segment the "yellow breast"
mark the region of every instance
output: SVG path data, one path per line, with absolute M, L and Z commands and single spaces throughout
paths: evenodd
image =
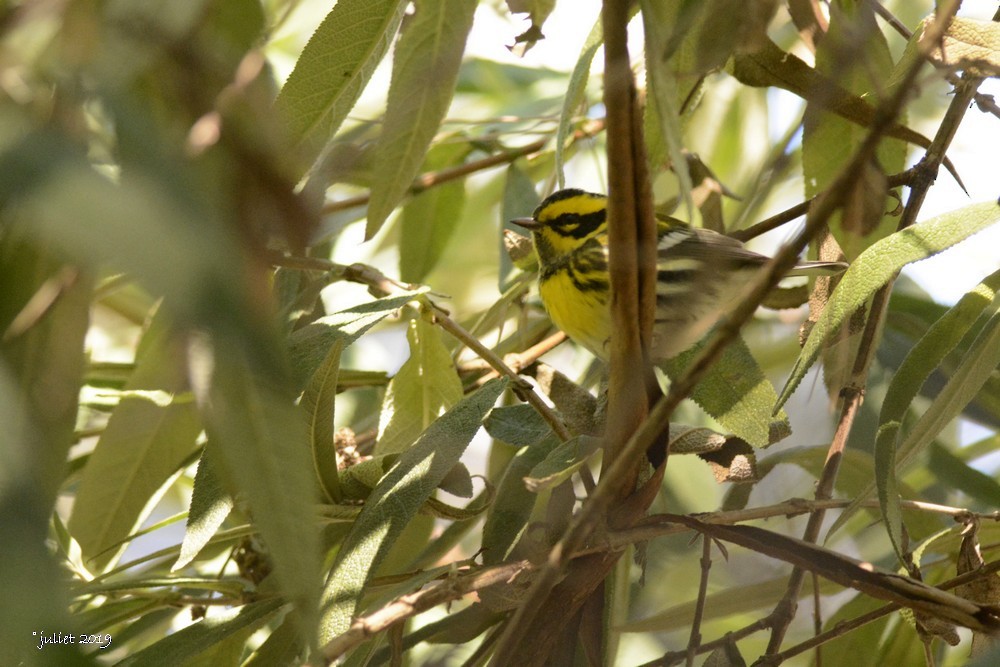
M 608 356 L 608 341 L 610 337 L 610 310 L 607 290 L 581 290 L 573 284 L 568 272 L 560 271 L 546 278 L 539 286 L 540 296 L 553 322 L 571 338 L 576 342 L 584 346 L 600 358 L 606 360 Z

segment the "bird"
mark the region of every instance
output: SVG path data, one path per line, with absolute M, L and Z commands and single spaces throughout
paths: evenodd
M 513 219 L 512 223 L 530 231 L 539 266 L 538 285 L 540 297 L 552 321 L 573 340 L 607 362 L 612 326 L 610 308 L 610 282 L 608 264 L 608 199 L 605 195 L 568 187 L 545 197 L 530 217 Z M 651 360 L 655 362 L 671 359 L 695 345 L 718 321 L 740 296 L 745 285 L 770 258 L 747 249 L 737 240 L 714 231 L 693 227 L 673 219 L 657 219 L 657 255 L 656 310 L 650 350 Z M 786 276 L 836 275 L 847 268 L 846 262 L 808 261 L 797 264 Z

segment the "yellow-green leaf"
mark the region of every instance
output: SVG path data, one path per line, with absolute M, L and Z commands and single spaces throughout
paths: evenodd
M 410 356 L 390 383 L 383 402 L 376 453 L 387 454 L 400 452 L 407 448 L 440 414 L 460 400 L 462 396 L 462 386 L 450 354 L 445 346 L 439 329 L 420 316 L 410 321 L 407 336 L 410 347 Z
M 372 238 L 408 190 L 425 158 L 425 154 L 450 105 L 467 36 L 477 4 L 466 0 L 418 0 L 415 4 L 415 14 L 406 24 L 394 52 L 393 67 L 382 134 L 377 145 L 374 161 L 371 199 L 369 205 L 366 238 Z

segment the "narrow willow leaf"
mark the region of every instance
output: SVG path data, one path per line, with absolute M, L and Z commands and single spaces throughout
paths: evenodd
M 277 108 L 286 118 L 292 135 L 298 142 L 311 141 L 316 144 L 312 152 L 314 158 L 322 146 L 336 131 L 354 105 L 375 70 L 389 49 L 408 3 L 402 0 L 339 0 L 308 42 L 276 101 Z
M 485 564 L 494 564 L 502 562 L 507 556 L 524 530 L 530 517 L 538 495 L 527 490 L 523 480 L 536 466 L 540 464 L 559 443 L 553 436 L 533 447 L 523 447 L 514 457 L 506 468 L 498 486 L 496 498 L 488 513 L 483 529 L 482 544 L 483 560 Z
M 178 558 L 171 570 L 176 571 L 190 563 L 212 538 L 220 528 L 233 507 L 232 497 L 227 493 L 222 482 L 219 478 L 214 459 L 219 454 L 213 453 L 214 446 L 210 441 L 206 446 L 195 475 L 186 529 Z
M 910 351 L 894 375 L 882 404 L 875 444 L 875 483 L 885 525 L 897 554 L 903 557 L 902 522 L 896 476 L 897 464 L 897 449 L 904 416 L 926 380 L 950 352 L 958 346 L 987 306 L 995 300 L 1000 286 L 1000 270 L 989 276 L 979 285 L 960 299 L 958 303 L 933 324 Z M 841 522 L 856 509 L 852 505 L 840 517 Z M 866 492 L 859 500 L 868 497 Z
M 288 339 L 290 360 L 297 377 L 310 378 L 325 361 L 333 344 L 338 340 L 344 340 L 345 347 L 354 341 L 387 316 L 428 291 L 427 287 L 416 290 L 367 302 L 321 318 L 310 324 L 294 332 Z
M 294 402 L 289 380 L 279 370 L 268 367 L 257 349 L 229 343 L 212 346 L 197 344 L 191 346 L 192 367 L 212 369 L 209 388 L 198 387 L 209 440 L 218 446 L 220 469 L 232 488 L 246 502 L 274 564 L 276 578 L 284 594 L 304 616 L 315 609 L 320 572 L 320 559 L 317 528 L 314 522 L 307 520 L 318 495 L 311 469 L 305 423 Z
M 365 500 L 375 488 L 383 477 L 398 460 L 399 454 L 390 454 L 374 456 L 349 467 L 342 471 L 340 479 L 341 488 L 345 498 L 352 500 Z
M 817 48 L 816 71 L 823 76 L 835 76 L 838 83 L 859 101 L 885 88 L 887 78 L 893 70 L 894 63 L 887 44 L 876 23 L 874 13 L 870 6 L 853 3 L 836 2 L 831 5 L 830 29 Z M 900 172 L 905 166 L 906 148 L 903 142 L 896 140 L 881 141 L 876 152 L 878 168 L 873 165 L 865 166 L 869 172 L 861 179 L 848 200 L 858 205 L 845 207 L 849 212 L 835 214 L 830 220 L 830 230 L 849 260 L 853 260 L 868 246 L 891 233 L 897 227 L 898 217 L 882 214 L 895 207 L 887 205 L 887 194 L 882 174 Z M 811 108 L 806 111 L 802 154 L 805 195 L 812 197 L 827 189 L 866 138 L 868 131 L 866 127 L 829 112 L 821 112 L 824 103 L 810 99 Z M 852 47 L 856 54 L 845 69 L 842 53 Z M 869 35 L 862 43 L 858 42 L 860 33 Z
M 379 431 L 376 449 L 376 454 L 389 454 L 403 451 L 444 411 L 459 401 L 463 392 L 461 382 L 450 354 L 443 344 L 441 330 L 422 317 L 417 317 L 410 321 L 407 336 L 410 348 L 410 356 L 390 383 L 386 392 L 380 417 Z
M 248 604 L 238 608 L 211 614 L 201 621 L 176 632 L 131 655 L 118 663 L 116 667 L 131 667 L 137 665 L 156 667 L 161 665 L 165 667 L 183 664 L 224 641 L 232 635 L 248 630 L 252 631 L 261 627 L 279 612 L 284 603 L 280 598 L 272 598 Z
M 163 407 L 142 398 L 128 398 L 122 400 L 114 411 L 84 470 L 68 526 L 92 568 L 99 570 L 114 562 L 124 549 L 124 541 L 154 507 L 154 502 L 183 461 L 195 450 L 197 437 L 203 428 L 194 402 L 173 401 Z M 154 318 L 139 349 L 136 368 L 126 386 L 126 391 L 160 391 L 171 397 L 189 391 L 182 341 L 172 330 L 162 308 Z M 116 544 L 122 544 L 118 549 L 109 549 Z
M 649 91 L 649 101 L 647 111 L 655 125 L 655 131 L 650 135 L 658 137 L 666 148 L 665 155 L 662 150 L 650 150 L 650 157 L 656 163 L 667 159 L 678 181 L 678 192 L 690 216 L 694 208 L 691 196 L 692 183 L 687 160 L 682 152 L 684 145 L 679 112 L 682 101 L 679 91 L 677 76 L 678 68 L 684 68 L 692 63 L 692 59 L 686 57 L 687 51 L 671 53 L 668 58 L 668 44 L 677 37 L 667 29 L 674 23 L 664 21 L 664 3 L 642 2 L 643 29 L 646 35 L 645 58 Z M 654 171 L 661 166 L 655 163 Z
M 596 438 L 584 436 L 577 436 L 559 445 L 549 452 L 544 460 L 532 468 L 531 472 L 523 480 L 528 490 L 536 493 L 554 488 L 571 477 L 578 470 L 600 449 L 600 441 Z
M 334 411 L 341 355 L 345 346 L 345 339 L 339 339 L 331 346 L 326 358 L 314 374 L 303 394 L 300 404 L 306 414 L 313 464 L 321 489 L 330 502 L 339 503 L 343 499 L 339 481 L 337 456 L 334 437 Z
M 517 404 L 519 405 L 499 407 L 493 410 L 484 422 L 484 426 L 491 437 L 517 447 L 532 445 L 536 444 L 551 433 L 551 427 L 531 405 L 527 404 Z
M 374 160 L 371 199 L 369 205 L 366 238 L 371 239 L 408 190 L 425 158 L 425 154 L 445 115 L 452 99 L 466 39 L 471 26 L 476 4 L 465 0 L 416 0 L 414 16 L 407 23 L 394 51 L 393 68 L 382 135 L 379 140 Z
M 795 390 L 821 351 L 827 338 L 879 289 L 891 279 L 905 265 L 937 254 L 1000 220 L 1000 205 L 991 201 L 971 205 L 936 217 L 896 233 L 872 245 L 851 264 L 810 334 L 785 386 L 780 394 L 778 405 L 783 405 Z
M 282 665 L 293 664 L 302 649 L 302 644 L 298 630 L 299 624 L 294 612 L 290 612 L 281 623 L 240 667 L 271 667 L 275 665 Z
M 324 643 L 348 629 L 359 607 L 367 582 L 383 561 L 396 540 L 424 502 L 458 461 L 480 426 L 483 419 L 507 385 L 505 378 L 490 382 L 463 400 L 429 427 L 415 444 L 400 456 L 399 462 L 384 478 L 369 498 L 353 528 L 341 545 L 323 593 L 319 642 Z
M 460 179 L 429 188 L 415 195 L 403 208 L 400 226 L 400 279 L 409 283 L 422 283 L 439 262 L 460 221 L 465 204 L 465 181 Z M 441 143 L 431 148 L 421 168 L 425 171 L 435 171 L 460 165 L 473 148 L 470 143 L 462 141 L 454 143 Z
M 930 445 L 930 457 L 928 467 L 938 479 L 946 483 L 952 488 L 958 490 L 987 507 L 995 507 L 1000 501 L 1000 485 L 995 478 L 976 469 L 936 442 Z
M 603 33 L 601 21 L 599 17 L 587 37 L 569 78 L 560 114 L 555 143 L 555 152 L 556 174 L 559 188 L 565 188 L 564 166 L 566 158 L 567 141 L 575 118 L 584 102 L 592 64 L 598 49 L 603 43 Z
M 776 418 L 772 416 L 777 398 L 773 385 L 767 379 L 742 339 L 726 347 L 719 362 L 714 364 L 692 393 L 691 398 L 729 431 L 756 447 L 765 447 L 787 436 L 790 432 L 787 415 L 780 411 Z M 672 359 L 663 362 L 662 366 L 669 376 L 677 377 L 696 356 L 703 346 L 704 342 Z
M 939 394 L 898 445 L 896 467 L 904 465 L 932 441 L 950 421 L 960 414 L 962 410 L 978 393 L 1000 363 L 1000 311 L 995 311 L 963 357 L 962 361 Z

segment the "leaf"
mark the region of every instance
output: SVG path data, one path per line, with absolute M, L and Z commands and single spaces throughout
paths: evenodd
M 162 407 L 153 402 L 139 398 L 123 398 L 113 413 L 84 470 L 68 525 L 69 529 L 82 548 L 90 567 L 98 570 L 115 561 L 124 549 L 123 540 L 131 534 L 154 507 L 156 498 L 184 460 L 194 451 L 202 426 L 195 403 L 174 401 Z M 173 332 L 164 310 L 160 309 L 154 317 L 139 349 L 136 368 L 126 386 L 126 391 L 161 391 L 172 397 L 189 390 L 182 340 Z M 108 549 L 120 543 L 119 549 Z
M 471 27 L 476 4 L 465 0 L 416 0 L 415 14 L 405 27 L 394 51 L 393 68 L 382 134 L 376 148 L 365 239 L 371 239 L 410 187 L 451 102 L 468 33 Z
M 602 19 L 598 18 L 587 37 L 569 78 L 560 114 L 555 140 L 555 157 L 557 182 L 560 189 L 565 187 L 565 176 L 564 171 L 567 143 L 574 118 L 585 101 L 587 86 L 593 61 L 598 49 L 603 43 Z
M 928 467 L 938 479 L 948 484 L 951 488 L 961 492 L 987 507 L 995 507 L 1000 499 L 1000 485 L 995 478 L 976 469 L 936 442 L 932 442 L 930 446 L 930 455 Z
M 378 455 L 402 452 L 446 409 L 458 402 L 462 396 L 462 386 L 450 354 L 444 345 L 440 330 L 421 316 L 410 320 L 407 336 L 410 347 L 410 356 L 390 383 L 386 392 L 379 421 L 379 432 L 375 451 Z
M 294 616 L 294 612 L 290 612 L 281 623 L 255 651 L 242 663 L 241 667 L 271 667 L 275 665 L 286 665 L 294 662 L 302 647 L 298 630 L 299 624 Z
M 859 110 L 870 106 L 866 98 L 884 89 L 893 69 L 893 60 L 870 5 L 842 2 L 831 3 L 830 28 L 817 48 L 815 76 L 835 78 L 850 102 L 849 108 Z M 905 166 L 906 147 L 901 141 L 880 141 L 874 163 L 865 166 L 866 172 L 851 192 L 844 210 L 831 218 L 830 230 L 849 261 L 874 242 L 890 234 L 897 227 L 897 217 L 883 214 L 894 207 L 888 205 L 884 174 L 900 172 Z M 866 138 L 868 122 L 858 123 L 857 117 L 844 117 L 821 111 L 836 94 L 836 88 L 813 88 L 805 116 L 802 154 L 805 195 L 812 198 L 827 189 Z M 845 67 L 843 53 L 848 51 L 856 54 Z M 825 86 L 835 86 L 832 79 L 825 82 Z
M 691 198 L 692 181 L 687 162 L 683 154 L 684 144 L 680 115 L 683 98 L 680 92 L 680 77 L 690 76 L 691 72 L 686 70 L 693 60 L 692 48 L 697 48 L 695 40 L 685 40 L 686 49 L 671 47 L 679 38 L 681 31 L 665 14 L 674 12 L 666 4 L 646 2 L 641 3 L 643 27 L 647 37 L 645 51 L 649 96 L 647 111 L 647 124 L 652 124 L 654 131 L 648 134 L 661 140 L 667 151 L 655 148 L 649 151 L 654 170 L 659 169 L 661 162 L 668 161 L 671 169 L 678 179 L 678 192 L 689 214 L 693 211 L 693 202 Z M 669 33 L 668 26 L 674 27 Z
M 423 190 L 406 203 L 403 208 L 400 229 L 400 279 L 410 283 L 421 283 L 438 263 L 460 220 L 465 203 L 465 180 L 456 180 Z M 440 144 L 431 148 L 422 168 L 427 172 L 460 165 L 471 149 L 471 144 L 464 142 Z
M 523 479 L 559 445 L 558 440 L 553 436 L 535 446 L 521 448 L 508 465 L 498 486 L 496 498 L 488 513 L 482 535 L 483 563 L 488 564 L 496 564 L 505 560 L 521 535 L 530 517 L 538 496 L 527 490 Z
M 705 601 L 704 620 L 718 620 L 740 614 L 749 614 L 774 605 L 787 588 L 787 577 L 771 579 L 754 583 L 740 584 L 708 594 Z M 621 632 L 667 632 L 688 629 L 696 607 L 694 600 L 675 604 L 650 616 L 636 619 L 623 624 L 620 628 Z M 823 581 L 821 585 L 821 592 L 828 595 L 836 593 L 839 589 L 835 584 Z M 809 595 L 809 591 L 802 591 L 800 598 Z
M 339 503 L 343 499 L 339 481 L 337 453 L 335 445 L 334 422 L 335 397 L 337 392 L 340 361 L 345 344 L 345 339 L 340 339 L 335 341 L 328 352 L 327 357 L 313 375 L 302 396 L 300 406 L 305 410 L 308 427 L 308 434 L 314 467 L 320 487 L 329 501 Z
M 931 57 L 936 63 L 949 68 L 967 70 L 977 76 L 996 76 L 1000 71 L 1000 24 L 993 21 L 984 21 L 955 16 L 950 22 L 941 41 L 931 53 Z M 934 18 L 929 16 L 918 31 L 922 40 L 924 31 Z
M 894 375 L 882 404 L 874 448 L 876 465 L 875 482 L 885 525 L 897 554 L 902 558 L 902 523 L 896 477 L 897 463 L 897 445 L 904 416 L 926 380 L 952 350 L 956 348 L 989 303 L 993 301 L 1000 286 L 1000 271 L 997 271 L 968 293 L 953 307 L 938 319 L 910 351 Z M 843 521 L 855 511 L 853 504 L 844 511 L 838 521 Z M 859 500 L 867 497 L 867 491 Z
M 484 427 L 491 437 L 517 447 L 535 445 L 551 433 L 551 426 L 537 412 L 530 404 L 519 404 L 512 406 L 506 406 L 495 408 L 484 421 Z
M 219 468 L 231 486 L 230 492 L 239 495 L 246 503 L 274 564 L 274 572 L 281 591 L 305 619 L 316 606 L 320 565 L 318 531 L 314 521 L 309 521 L 318 493 L 311 470 L 305 422 L 293 401 L 290 379 L 256 347 L 196 340 L 190 347 L 192 368 L 211 368 L 211 375 L 196 386 L 209 440 L 217 446 Z
M 994 608 L 973 603 L 917 580 L 890 572 L 867 562 L 860 561 L 808 542 L 754 526 L 709 524 L 684 515 L 674 515 L 674 520 L 712 538 L 733 543 L 797 566 L 844 586 L 867 593 L 872 596 L 976 630 L 995 631 L 1000 628 L 1000 616 Z
M 793 54 L 784 51 L 769 40 L 760 51 L 735 55 L 726 69 L 740 82 L 753 87 L 777 87 L 788 91 L 862 127 L 870 127 L 875 118 L 875 107 L 863 99 L 847 91 L 818 72 Z M 903 125 L 893 124 L 885 131 L 888 136 L 925 148 L 930 146 L 931 140 Z
M 391 313 L 395 312 L 427 291 L 427 287 L 412 291 L 367 302 L 321 318 L 310 324 L 295 331 L 288 339 L 290 360 L 297 377 L 311 377 L 327 358 L 332 345 L 338 340 L 343 340 L 346 347 Z
M 129 667 L 136 665 L 155 667 L 160 665 L 172 667 L 179 665 L 214 647 L 236 633 L 255 630 L 261 627 L 273 617 L 285 603 L 279 598 L 272 598 L 211 614 L 201 621 L 176 632 L 129 656 L 116 664 L 116 667 Z
M 218 454 L 209 454 L 215 447 L 208 442 L 203 453 L 195 475 L 191 500 L 186 527 L 178 558 L 170 570 L 175 572 L 189 564 L 208 543 L 222 525 L 232 509 L 233 505 L 232 497 L 226 492 L 215 468 L 214 458 Z
M 312 151 L 313 157 L 337 130 L 358 99 L 378 65 L 387 52 L 409 3 L 402 0 L 339 0 L 309 40 L 276 100 L 276 108 L 287 120 L 291 134 L 299 142 L 311 141 L 316 144 Z
M 778 400 L 779 408 L 787 401 L 819 354 L 827 338 L 905 265 L 937 254 L 1000 220 L 1000 206 L 995 202 L 984 202 L 965 207 L 936 217 L 903 230 L 881 240 L 867 249 L 851 264 L 811 332 Z
M 787 436 L 790 431 L 787 415 L 782 412 L 775 419 L 772 415 L 777 398 L 773 387 L 741 338 L 724 349 L 721 357 L 692 392 L 691 398 L 709 414 L 732 433 L 756 447 L 765 447 Z M 704 345 L 704 341 L 673 359 L 662 362 L 661 366 L 670 377 L 677 377 L 689 365 Z
M 348 629 L 353 618 L 358 612 L 362 596 L 369 579 L 385 558 L 396 539 L 440 482 L 454 466 L 481 425 L 482 420 L 507 385 L 505 378 L 489 382 L 473 394 L 464 399 L 431 425 L 415 443 L 400 456 L 399 462 L 384 478 L 369 498 L 351 531 L 341 545 L 323 593 L 321 619 L 318 641 L 322 644 Z
M 578 470 L 587 463 L 590 458 L 601 449 L 599 439 L 585 436 L 578 436 L 560 444 L 549 452 L 543 461 L 533 467 L 529 475 L 524 478 L 524 484 L 529 491 L 536 493 L 554 488 L 571 477 Z

